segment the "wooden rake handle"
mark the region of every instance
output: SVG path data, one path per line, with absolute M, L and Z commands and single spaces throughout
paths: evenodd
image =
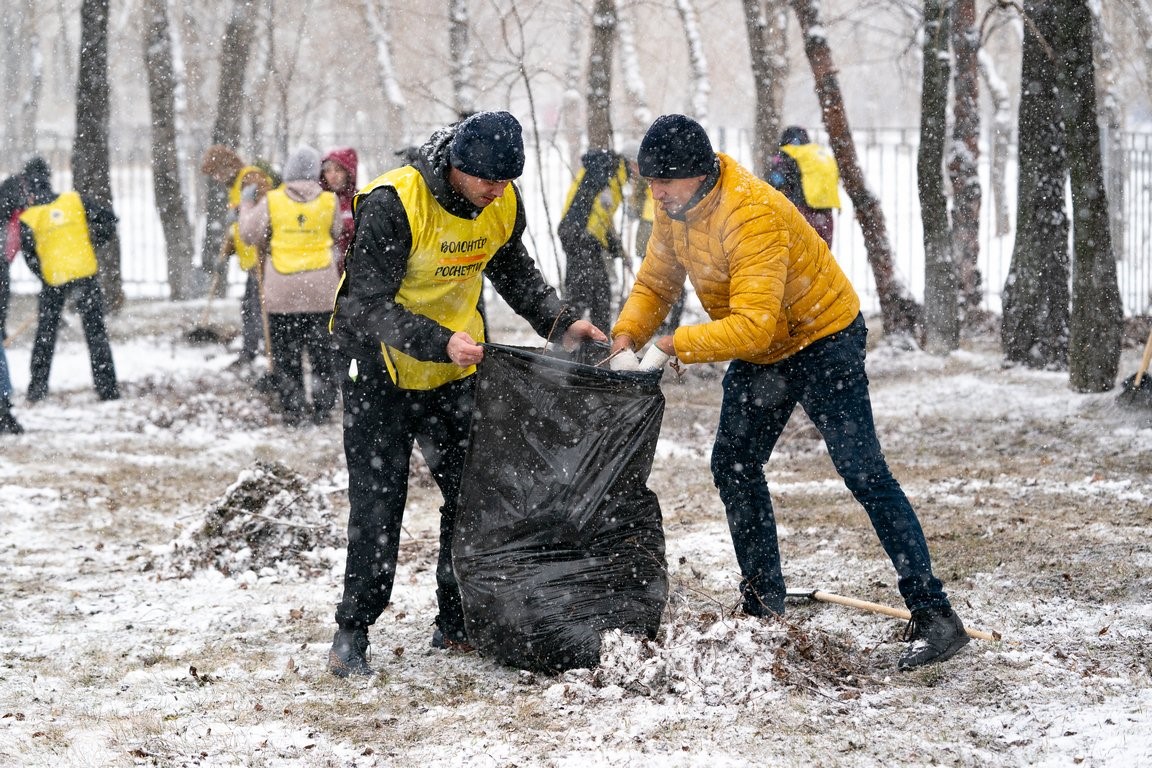
M 877 603 L 856 599 L 818 590 L 789 590 L 786 596 L 791 597 L 803 598 L 842 605 L 885 615 L 905 620 L 911 620 L 911 615 L 908 610 Z M 1002 634 L 997 631 L 989 632 L 966 627 L 965 632 L 970 638 L 992 641 L 999 641 L 1003 639 Z
M 1152 329 L 1150 329 L 1149 335 L 1145 345 L 1141 364 L 1137 372 L 1133 382 L 1133 389 L 1139 387 L 1152 359 Z

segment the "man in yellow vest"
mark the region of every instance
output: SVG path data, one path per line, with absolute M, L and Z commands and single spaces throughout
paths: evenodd
M 565 309 L 555 291 L 545 281 L 524 246 L 525 214 L 521 195 L 512 181 L 522 174 L 525 159 L 521 125 L 508 112 L 480 112 L 431 136 L 413 163 L 385 173 L 360 190 L 354 202 L 355 236 L 331 321 L 342 375 L 344 445 L 349 477 L 348 547 L 343 595 L 335 613 L 337 628 L 328 659 L 328 671 L 338 676 L 375 674 L 367 662 L 368 630 L 389 603 L 394 580 L 413 444 L 417 442 L 442 495 L 439 559 L 436 572 L 438 609 L 432 641 L 433 648 L 468 648 L 458 585 L 452 569 L 451 548 L 474 395 L 476 367 L 484 362 L 485 323 L 478 307 L 485 276 L 504 300 L 542 336 L 573 346 L 585 340 L 607 341 L 603 332 Z
M 260 261 L 258 247 L 243 242 L 239 235 L 238 216 L 242 201 L 259 202 L 272 186 L 272 180 L 267 172 L 258 166 L 245 164 L 232 148 L 217 143 L 206 150 L 201 165 L 201 172 L 228 189 L 227 229 L 222 240 L 218 259 L 222 269 L 232 255 L 237 256 L 238 266 L 247 273 L 245 290 L 241 300 L 241 349 L 237 364 L 251 363 L 258 353 L 263 335 L 263 325 L 259 275 L 255 269 Z
M 637 161 L 658 206 L 653 233 L 635 284 L 613 328 L 612 352 L 639 348 L 650 341 L 688 275 L 709 319 L 654 339 L 657 349 L 686 363 L 729 361 L 710 468 L 725 509 L 740 571 L 743 611 L 754 616 L 783 615 L 786 595 L 773 508 L 764 468 L 797 403 L 819 428 L 835 468 L 867 514 L 898 575 L 898 588 L 912 614 L 908 648 L 897 662 L 904 670 L 949 659 L 969 640 L 932 568 L 927 543 L 913 508 L 888 467 L 876 435 L 864 362 L 867 332 L 857 295 L 823 240 L 783 195 L 725 154 L 714 152 L 705 130 L 685 115 L 664 115 L 652 123 L 641 144 Z
M 578 314 L 587 314 L 594 325 L 606 328 L 610 320 L 612 292 L 609 269 L 612 260 L 623 258 L 624 251 L 613 220 L 623 198 L 623 187 L 628 178 L 627 167 L 622 157 L 610 149 L 593 149 L 582 155 L 582 167 L 569 188 L 562 217 L 557 231 L 565 256 L 565 282 L 564 297 Z
M 766 178 L 770 184 L 782 192 L 798 209 L 826 243 L 831 247 L 834 228 L 834 211 L 840 207 L 838 190 L 839 174 L 835 158 L 829 149 L 810 141 L 808 132 L 799 126 L 789 126 L 782 132 L 779 151 L 771 159 Z
M 31 372 L 27 395 L 28 402 L 40 401 L 47 395 L 49 376 L 62 312 L 68 295 L 74 292 L 88 349 L 95 391 L 101 400 L 116 400 L 120 395 L 112 354 L 105 325 L 103 294 L 99 283 L 96 249 L 115 235 L 118 219 L 111 209 L 88 197 L 71 191 L 57 195 L 52 189 L 48 166 L 45 162 L 42 167 L 25 176 L 31 205 L 20 214 L 21 248 L 31 271 L 43 281 L 38 303 L 38 326 L 31 357 Z

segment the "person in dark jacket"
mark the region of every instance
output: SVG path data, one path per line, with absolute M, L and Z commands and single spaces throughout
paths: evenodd
M 798 126 L 789 126 L 782 132 L 779 150 L 770 161 L 766 180 L 792 202 L 825 242 L 831 247 L 834 228 L 834 210 L 840 207 L 838 191 L 839 175 L 836 162 L 830 150 L 811 141 L 806 130 Z
M 596 327 L 606 327 L 611 319 L 611 281 L 609 275 L 609 265 L 614 258 L 623 258 L 624 250 L 612 219 L 623 198 L 623 188 L 628 176 L 627 166 L 620 155 L 610 149 L 594 149 L 582 155 L 582 168 L 570 187 L 564 213 L 558 227 L 558 234 L 566 259 L 564 297 L 578 314 L 587 316 Z
M 555 338 L 570 347 L 588 339 L 607 341 L 604 332 L 566 310 L 524 247 L 525 215 L 520 193 L 512 181 L 521 175 L 525 161 L 520 123 L 508 112 L 481 112 L 432 135 L 413 163 L 387 172 L 360 190 L 353 205 L 356 230 L 332 319 L 344 405 L 344 445 L 349 477 L 348 547 L 343 595 L 335 614 L 337 628 L 328 658 L 328 670 L 338 676 L 375 674 L 367 662 L 368 630 L 388 605 L 394 580 L 412 449 L 417 442 L 442 495 L 440 545 L 436 574 L 438 609 L 432 643 L 437 648 L 468 648 L 459 590 L 452 568 L 451 547 L 474 395 L 476 366 L 484 361 L 485 322 L 477 306 L 484 278 L 541 336 Z
M 104 301 L 98 277 L 96 250 L 115 235 L 118 219 L 113 210 L 88 196 L 72 192 L 57 194 L 51 188 L 49 165 L 42 160 L 25 171 L 30 204 L 21 215 L 21 249 L 31 270 L 42 282 L 38 305 L 38 325 L 31 358 L 31 375 L 27 395 L 28 402 L 37 402 L 47 395 L 50 370 L 62 311 L 68 295 L 74 292 L 88 348 L 95 391 L 101 400 L 119 399 L 120 393 L 104 319 Z

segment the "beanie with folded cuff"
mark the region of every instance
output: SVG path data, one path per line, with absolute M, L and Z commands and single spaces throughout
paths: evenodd
M 450 161 L 452 166 L 463 173 L 490 181 L 500 181 L 516 179 L 523 173 L 525 156 L 521 124 L 507 111 L 477 112 L 457 125 L 450 147 Z

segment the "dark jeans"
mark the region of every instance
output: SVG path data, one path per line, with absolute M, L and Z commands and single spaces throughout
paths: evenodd
M 344 445 L 349 478 L 349 504 L 348 545 L 343 597 L 336 610 L 335 621 L 343 629 L 366 627 L 374 623 L 388 604 L 393 586 L 409 475 L 409 460 L 416 442 L 442 494 L 438 563 L 436 573 L 439 614 L 435 623 L 449 639 L 462 640 L 466 637 L 459 589 L 451 564 L 451 548 L 474 396 L 474 376 L 427 391 L 401 390 L 393 385 L 379 357 L 373 361 L 358 360 L 356 381 L 348 376 L 349 359 L 339 357 L 344 407 Z
M 327 417 L 335 405 L 337 392 L 334 371 L 334 355 L 327 326 L 330 313 L 299 313 L 295 314 L 270 314 L 269 322 L 272 347 L 271 354 L 275 382 L 285 417 L 291 421 L 301 419 L 310 412 L 320 418 Z M 308 357 L 312 376 L 312 403 L 310 409 L 307 401 L 303 370 L 303 359 L 306 352 Z
M 39 294 L 37 332 L 31 355 L 31 374 L 27 395 L 30 400 L 40 400 L 47 394 L 49 376 L 57 338 L 60 319 L 68 293 L 75 291 L 77 295 L 76 306 L 81 316 L 82 326 L 88 349 L 94 385 L 98 396 L 105 400 L 119 397 L 117 378 L 105 325 L 102 293 L 97 276 L 70 281 L 60 286 L 43 285 Z
M 824 437 L 831 460 L 850 491 L 867 512 L 878 537 L 898 573 L 898 588 L 910 610 L 949 606 L 940 581 L 933 575 L 928 547 L 916 514 L 888 467 L 876 435 L 865 369 L 866 328 L 860 316 L 846 329 L 823 339 L 778 364 L 760 365 L 733 360 L 724 379 L 721 413 L 711 462 L 714 480 L 725 508 L 742 579 L 745 610 L 752 614 L 783 613 L 785 592 L 773 509 L 764 470 L 772 450 L 798 402 Z
M 263 323 L 258 281 L 256 277 L 255 267 L 247 272 L 245 290 L 240 302 L 242 347 L 241 356 L 250 360 L 256 357 L 263 343 Z
M 564 299 L 581 318 L 586 311 L 590 321 L 600 329 L 610 328 L 612 291 L 607 264 L 607 257 L 597 241 L 589 236 L 575 242 L 562 242 L 566 257 Z

